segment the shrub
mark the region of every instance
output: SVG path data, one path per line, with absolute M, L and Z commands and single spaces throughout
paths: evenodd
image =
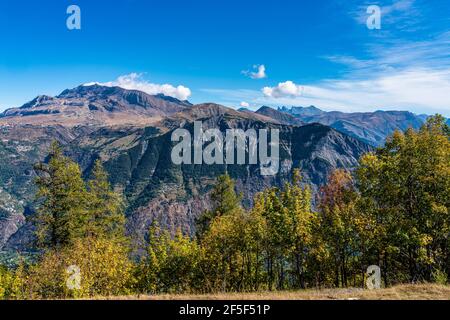
M 45 253 L 39 263 L 30 268 L 28 283 L 29 291 L 32 299 L 41 298 L 47 299 L 58 298 L 79 298 L 99 296 L 109 296 L 130 294 L 133 283 L 132 278 L 132 264 L 128 258 L 128 250 L 120 243 L 109 240 L 87 238 L 82 240 L 77 240 L 73 246 L 58 250 L 52 250 Z M 79 287 L 75 282 L 72 290 L 69 285 L 76 275 L 76 269 L 79 269 Z

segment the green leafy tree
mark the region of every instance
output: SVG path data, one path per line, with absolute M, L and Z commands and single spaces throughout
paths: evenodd
M 312 233 L 314 224 L 317 222 L 317 216 L 312 210 L 311 204 L 312 196 L 311 189 L 307 186 L 301 186 L 302 178 L 299 170 L 294 170 L 292 184 L 287 183 L 282 194 L 282 200 L 284 204 L 284 214 L 288 217 L 287 226 L 288 231 L 291 254 L 293 256 L 294 272 L 296 279 L 297 287 L 302 288 L 306 288 L 306 277 L 313 239 Z
M 238 210 L 226 215 L 217 217 L 211 222 L 210 227 L 202 239 L 201 244 L 204 249 L 206 259 L 202 269 L 207 276 L 209 287 L 217 291 L 251 291 L 259 288 L 262 277 L 262 265 L 263 261 L 262 246 L 260 242 L 262 238 L 261 217 L 256 215 L 252 212 L 248 212 L 243 210 Z
M 347 171 L 340 169 L 335 171 L 329 176 L 327 184 L 320 189 L 318 206 L 320 217 L 320 225 L 321 235 L 330 259 L 327 266 L 330 266 L 330 273 L 334 273 L 334 285 L 345 287 L 349 286 L 349 280 L 356 266 L 358 256 L 362 247 L 363 238 L 361 237 L 366 223 L 364 216 L 360 214 L 358 206 L 359 196 L 356 190 L 351 174 Z
M 150 228 L 147 252 L 147 257 L 140 265 L 138 276 L 141 282 L 140 287 L 141 291 L 147 293 L 185 293 L 194 292 L 201 289 L 204 285 L 203 281 L 199 280 L 199 264 L 203 256 L 201 249 L 195 241 L 185 236 L 179 230 L 173 238 L 167 230 L 163 230 L 156 223 Z
M 450 167 L 450 145 L 447 127 L 440 116 L 429 118 L 426 124 L 418 131 L 409 128 L 405 133 L 395 132 L 385 145 L 374 153 L 366 155 L 362 158 L 358 173 L 359 187 L 365 203 L 369 204 L 369 210 L 374 216 L 373 220 L 377 222 L 380 238 L 378 242 L 377 254 L 384 263 L 384 274 L 392 277 L 394 282 L 432 280 L 435 269 L 449 271 L 449 245 Z
M 266 190 L 255 200 L 255 209 L 264 219 L 263 225 L 265 229 L 262 234 L 266 235 L 262 240 L 262 245 L 265 249 L 267 278 L 267 287 L 272 290 L 275 284 L 278 290 L 285 289 L 291 282 L 295 283 L 294 287 L 301 288 L 306 287 L 309 274 L 313 245 L 313 231 L 317 218 L 311 207 L 311 189 L 307 186 L 302 186 L 300 171 L 294 171 L 292 183 L 285 183 L 283 189 L 274 188 Z

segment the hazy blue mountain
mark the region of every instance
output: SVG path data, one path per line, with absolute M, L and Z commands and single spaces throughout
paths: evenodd
M 416 115 L 407 111 L 381 111 L 369 112 L 347 113 L 335 111 L 327 112 L 321 110 L 313 106 L 304 108 L 302 107 L 291 107 L 293 108 L 282 107 L 277 110 L 291 115 L 306 123 L 319 123 L 330 126 L 344 133 L 361 140 L 373 146 L 379 146 L 384 144 L 386 138 L 396 130 L 400 130 L 404 131 L 410 127 L 417 129 L 426 121 L 427 115 Z
M 293 107 L 289 108 L 287 107 L 283 107 L 279 108 L 279 111 L 289 113 L 296 116 L 305 117 L 317 116 L 322 114 L 325 112 L 313 106 L 309 106 L 311 107 Z
M 264 106 L 255 112 L 259 114 L 269 117 L 278 121 L 283 124 L 291 125 L 295 125 L 299 126 L 305 124 L 305 123 L 298 118 L 285 112 L 282 112 L 266 106 Z

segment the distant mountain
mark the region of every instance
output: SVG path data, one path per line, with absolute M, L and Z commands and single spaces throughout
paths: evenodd
M 300 126 L 306 124 L 294 116 L 289 114 L 285 112 L 278 111 L 270 107 L 264 106 L 255 112 L 259 114 L 269 117 L 278 121 L 283 124 Z
M 34 209 L 33 163 L 44 160 L 51 141 L 58 140 L 64 147 L 66 154 L 81 164 L 84 174 L 88 176 L 96 159 L 101 159 L 110 174 L 110 179 L 116 190 L 122 192 L 127 204 L 127 230 L 134 239 L 143 239 L 152 221 L 157 220 L 162 226 L 174 232 L 178 228 L 189 234 L 195 233 L 195 220 L 205 210 L 209 208 L 208 196 L 216 177 L 227 172 L 237 181 L 237 189 L 244 194 L 244 205 L 250 205 L 254 195 L 265 187 L 280 185 L 291 176 L 293 169 L 301 168 L 306 182 L 312 183 L 317 188 L 326 181 L 327 175 L 336 168 L 352 168 L 357 165 L 359 157 L 372 149 L 369 145 L 327 126 L 319 124 L 300 125 L 301 121 L 291 115 L 275 110 L 263 109 L 256 113 L 247 111 L 241 112 L 213 103 L 196 105 L 163 96 L 150 96 L 142 92 L 96 86 L 67 90 L 57 97 L 40 96 L 20 108 L 7 110 L 0 120 L 0 231 L 0 249 L 13 250 L 29 249 L 33 234 L 31 225 L 25 222 Z M 274 177 L 261 177 L 259 165 L 174 165 L 170 159 L 173 143 L 170 138 L 173 131 L 181 126 L 192 131 L 194 120 L 201 120 L 205 128 L 218 128 L 224 133 L 230 128 L 251 129 L 275 128 L 280 130 L 280 172 Z M 122 116 L 127 121 L 119 121 Z
M 400 130 L 404 131 L 410 127 L 416 129 L 420 128 L 428 116 L 422 115 L 416 115 L 410 112 L 404 111 L 382 111 L 359 113 L 346 113 L 334 111 L 330 112 L 323 111 L 315 107 L 311 106 L 306 108 L 300 107 L 294 107 L 290 108 L 282 107 L 277 110 L 289 114 L 306 123 L 319 123 L 330 126 L 339 131 L 361 140 L 373 146 L 379 146 L 384 144 L 386 138 L 396 130 Z
M 140 91 L 123 89 L 119 87 L 108 87 L 97 85 L 87 86 L 83 85 L 73 89 L 64 90 L 58 97 L 39 96 L 19 108 L 8 109 L 0 115 L 0 124 L 30 124 L 75 126 L 84 125 L 148 125 L 162 118 L 190 107 L 190 103 L 186 101 L 181 101 L 174 98 L 161 95 L 152 96 Z
M 311 107 L 294 107 L 290 108 L 284 107 L 279 108 L 279 111 L 285 112 L 297 116 L 302 117 L 306 117 L 317 116 L 321 115 L 325 112 L 313 106 L 309 106 Z

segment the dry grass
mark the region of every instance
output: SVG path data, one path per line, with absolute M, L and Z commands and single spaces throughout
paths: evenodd
M 242 294 L 244 293 L 228 294 L 190 295 L 167 295 L 147 296 L 148 295 L 108 298 L 116 300 L 450 300 L 450 286 L 445 286 L 433 284 L 420 284 L 416 285 L 401 285 L 390 288 L 377 290 L 368 290 L 352 288 L 348 289 L 336 289 L 308 290 L 284 292 L 265 292 Z

